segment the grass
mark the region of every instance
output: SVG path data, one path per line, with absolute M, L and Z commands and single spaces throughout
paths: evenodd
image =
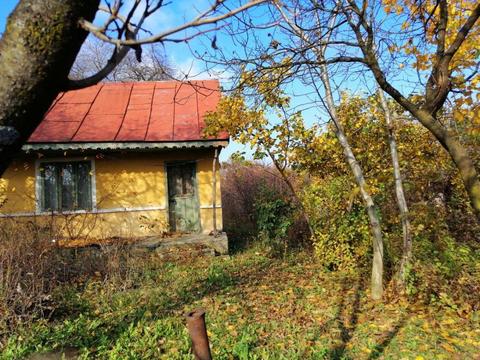
M 325 271 L 307 254 L 292 255 L 288 260 L 271 259 L 252 249 L 228 258 L 200 258 L 171 262 L 161 261 L 153 256 L 147 262 L 144 258 L 142 270 L 126 289 L 117 281 L 90 280 L 80 286 L 66 288 L 55 295 L 62 305 L 50 321 L 40 319 L 11 335 L 4 345 L 0 359 L 21 359 L 33 353 L 75 348 L 82 358 L 119 359 L 192 359 L 183 314 L 197 307 L 205 308 L 207 312 L 207 325 L 214 359 L 423 359 L 476 358 L 480 345 L 480 314 L 476 312 L 458 315 L 453 309 L 428 307 L 398 299 L 382 304 L 369 302 L 367 285 L 358 274 L 334 273 Z

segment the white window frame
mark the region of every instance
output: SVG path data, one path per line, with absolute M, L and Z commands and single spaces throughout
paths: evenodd
M 91 156 L 82 157 L 78 156 L 77 157 L 65 158 L 58 158 L 60 157 L 36 159 L 35 164 L 35 215 L 60 214 L 82 214 L 95 212 L 97 211 L 96 190 L 96 179 L 95 158 Z M 57 211 L 42 211 L 41 206 L 42 181 L 40 168 L 42 163 L 54 163 L 77 162 L 81 162 L 90 161 L 91 171 L 91 182 L 92 210 L 79 210 Z

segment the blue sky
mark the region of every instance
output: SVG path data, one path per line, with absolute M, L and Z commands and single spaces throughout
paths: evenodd
M 208 6 L 209 2 L 205 0 L 196 0 L 193 6 L 191 1 L 172 2 L 173 4 L 164 8 L 161 12 L 152 17 L 144 26 L 153 32 L 180 24 L 198 14 L 198 11 L 204 9 Z M 183 44 L 167 44 L 165 47 L 166 54 L 171 64 L 182 72 L 187 72 L 199 79 L 205 79 L 211 76 L 205 72 L 203 63 L 192 56 L 190 48 Z M 3 32 L 5 28 L 8 15 L 11 13 L 18 1 L 16 0 L 1 0 L 0 13 L 0 31 Z M 232 142 L 221 154 L 221 160 L 227 160 L 232 152 L 239 151 L 249 151 L 243 145 Z M 194 48 L 198 45 L 193 40 L 189 46 Z
M 6 20 L 8 16 L 11 12 L 15 6 L 17 2 L 16 0 L 2 0 L 2 4 L 0 7 L 0 28 L 3 33 L 6 24 Z
M 204 37 L 199 37 L 190 41 L 188 45 L 181 43 L 166 43 L 165 50 L 167 57 L 172 66 L 184 73 L 189 72 L 191 78 L 193 74 L 196 79 L 205 79 L 213 76 L 205 71 L 205 63 L 192 55 L 192 51 L 203 53 L 206 49 L 212 51 L 209 39 Z M 171 5 L 166 6 L 149 18 L 143 26 L 153 33 L 157 33 L 163 30 L 171 28 L 195 17 L 200 11 L 209 7 L 211 0 L 197 0 L 193 1 L 173 1 Z M 307 105 L 311 100 L 306 88 L 297 80 L 288 86 L 288 91 L 292 96 L 292 105 L 301 108 L 306 123 L 311 124 L 319 122 L 324 123 L 326 118 L 325 113 L 317 106 L 311 108 Z M 360 93 L 371 92 L 375 90 L 372 81 L 353 76 L 333 78 L 334 84 L 337 80 L 341 85 L 342 90 L 347 90 L 353 93 Z M 16 5 L 17 0 L 1 0 L 2 4 L 0 8 L 0 29 L 3 31 L 7 17 Z M 243 51 L 219 30 L 218 35 L 218 43 L 224 52 Z M 222 152 L 221 159 L 226 160 L 234 151 L 245 151 L 247 155 L 252 153 L 245 146 L 233 142 Z M 412 74 L 403 71 L 404 80 L 400 78 L 398 84 L 408 87 L 405 79 Z M 261 18 L 263 9 L 257 8 L 252 16 Z M 221 73 L 213 73 L 214 77 L 221 77 L 229 76 Z M 95 21 L 103 20 L 104 16 L 100 13 Z M 128 8 L 128 2 L 132 0 L 127 0 L 125 8 Z M 265 36 L 258 32 L 260 37 Z M 218 66 L 217 71 L 222 69 Z M 208 36 L 212 36 L 209 32 Z

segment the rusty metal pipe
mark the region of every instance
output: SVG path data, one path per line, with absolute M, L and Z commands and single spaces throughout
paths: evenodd
M 192 341 L 192 350 L 196 360 L 210 360 L 212 359 L 210 350 L 208 337 L 206 328 L 205 317 L 205 310 L 201 309 L 197 309 L 192 311 L 185 314 L 186 321 L 189 334 Z

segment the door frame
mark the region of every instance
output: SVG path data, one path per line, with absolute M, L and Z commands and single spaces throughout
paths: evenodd
M 186 164 L 194 164 L 194 169 L 195 175 L 193 180 L 194 184 L 194 189 L 195 193 L 194 200 L 196 205 L 198 216 L 198 223 L 199 225 L 197 233 L 201 233 L 203 229 L 202 225 L 200 208 L 199 195 L 199 190 L 197 177 L 198 169 L 198 160 L 172 160 L 170 161 L 164 161 L 165 185 L 166 209 L 167 217 L 166 215 L 167 222 L 170 227 L 170 209 L 168 179 L 168 167 L 177 165 Z

